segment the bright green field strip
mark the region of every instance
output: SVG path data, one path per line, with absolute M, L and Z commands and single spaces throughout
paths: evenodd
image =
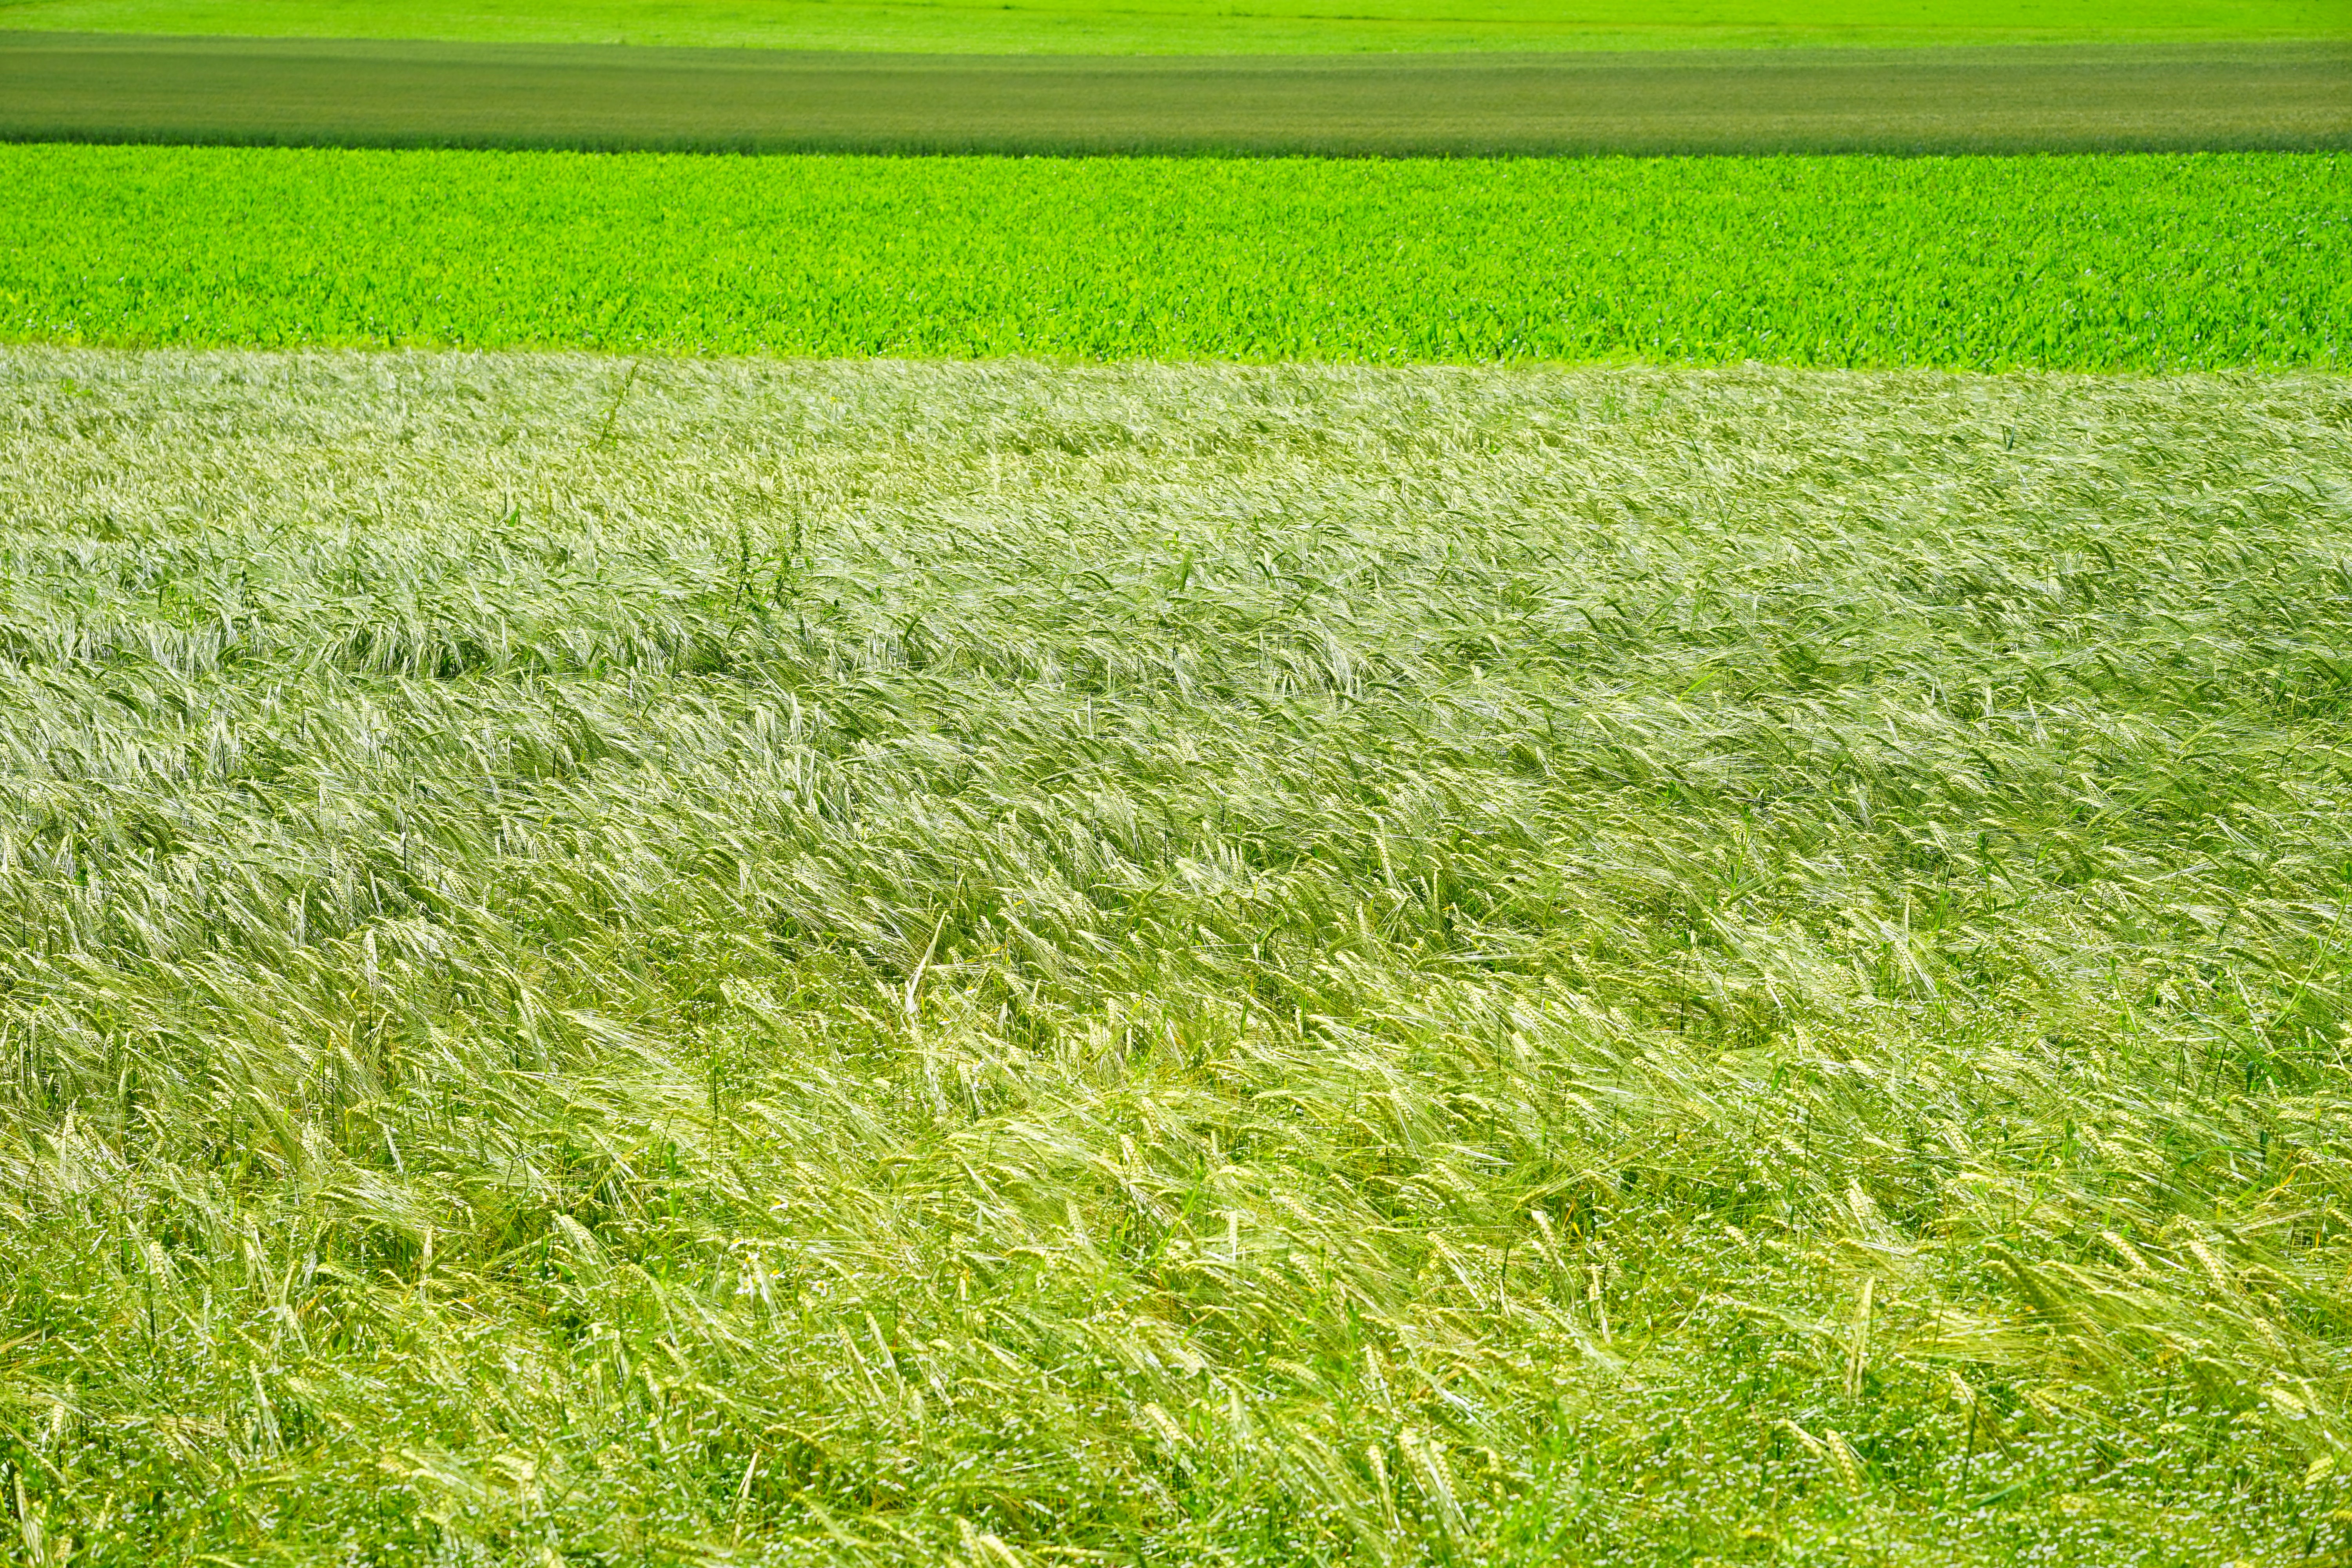
M 1672 362 L 2126 369 L 2339 363 L 2352 310 L 2352 172 L 2332 157 L 2283 154 L 1949 160 L 1774 159 L 1396 162 L 774 158 L 25 146 L 0 149 L 0 332 L 20 340 L 121 344 L 570 346 L 785 354 L 1461 361 L 1633 357 Z
M 1841 0 L 1802 5 L 1787 0 L 1669 0 L 1660 5 L 1624 0 L 1350 0 L 1340 16 L 1314 0 L 1267 0 L 1239 14 L 1224 0 L 1148 0 L 1142 4 L 1002 4 L 995 0 L 936 0 L 924 4 L 641 0 L 20 0 L 0 6 L 0 27 L 193 35 L 452 39 L 966 53 L 1180 54 L 1464 50 L 1591 49 L 2343 38 L 2352 36 L 2352 10 L 2334 0 L 2096 0 L 2072 5 L 2040 0 L 1982 0 L 1958 6 L 1912 0 Z
M 2352 380 L 2305 374 L 2167 379 L 1670 371 L 970 365 L 10 350 L 0 356 L 0 1331 L 8 1350 L 10 1511 L 73 1564 L 1017 1564 L 2202 1568 L 2335 1561 L 2352 1488 L 2335 1445 L 2351 1426 Z

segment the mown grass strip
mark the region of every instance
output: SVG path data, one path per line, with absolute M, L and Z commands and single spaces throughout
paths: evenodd
M 998 58 L 512 45 L 0 35 L 0 136 L 15 140 L 758 151 L 1408 154 L 2304 150 L 2352 145 L 2352 45 L 1698 52 L 1600 55 L 1463 55 L 1150 58 Z
M 2337 363 L 2352 312 L 2352 173 L 2332 157 L 2283 154 L 2003 159 L 1772 159 L 1402 162 L 782 158 L 27 146 L 0 149 L 0 332 L 17 339 L 112 344 L 575 347 L 782 354 L 1456 361 L 1632 357 L 1671 362 L 2136 370 Z
M 2352 14 L 2332 0 L 2077 0 L 2059 9 L 2034 0 L 1979 0 L 1931 6 L 1882 0 L 1587 0 L 1570 8 L 1553 0 L 1353 0 L 1342 9 L 1317 0 L 1255 0 L 1245 10 L 1221 0 L 731 0 L 724 5 L 663 0 L 15 0 L 0 11 L 0 28 L 250 37 L 411 38 L 995 54 L 1211 54 L 1941 46 L 2343 38 L 2352 35 Z

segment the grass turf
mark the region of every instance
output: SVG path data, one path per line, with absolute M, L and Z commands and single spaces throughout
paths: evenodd
M 0 370 L 0 1334 L 11 1347 L 0 1436 L 21 1532 L 37 1560 L 687 1563 L 1340 1562 L 2286 1563 L 2343 1551 L 2351 1343 L 2346 900 L 2352 895 L 2352 383 L 2308 375 L 2147 381 L 1715 372 L 845 365 L 11 351 Z
M 2336 363 L 2352 305 L 2352 174 L 2332 157 L 2285 155 L 2053 159 L 1391 162 L 772 158 L 34 146 L 0 149 L 0 333 L 19 339 L 121 344 L 572 346 L 782 353 L 1450 361 L 1521 358 L 2120 369 Z
M 1832 0 L 1819 4 L 1754 0 L 1730 5 L 1691 0 L 1599 0 L 1566 12 L 1551 0 L 1359 0 L 1339 16 L 1305 0 L 1263 0 L 1244 11 L 1208 0 L 1156 0 L 1151 4 L 1003 4 L 999 0 L 932 0 L 920 4 L 839 3 L 835 0 L 512 0 L 493 6 L 465 0 L 19 0 L 0 10 L 0 28 L 257 37 L 408 38 L 980 53 L 1173 54 L 1878 46 L 2352 38 L 2352 16 L 2333 0 L 2093 0 L 2055 9 L 2036 0 L 1978 0 L 1964 8 L 1905 0 Z
M 2073 48 L 1736 51 L 1610 54 L 1027 58 L 509 45 L 147 38 L 99 35 L 0 34 L 0 137 L 12 140 L 764 151 L 1407 154 L 2308 150 L 2352 145 L 2352 45 L 2116 46 Z

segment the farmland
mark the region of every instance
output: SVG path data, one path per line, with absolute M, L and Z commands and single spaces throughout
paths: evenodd
M 2333 2 L 1483 0 L 13 0 L 0 4 L 0 1556 L 30 1568 L 2344 1568 L 2352 1542 L 2352 12 Z
M 2287 1563 L 2342 1550 L 2348 1378 L 2344 900 L 2352 888 L 2352 383 L 2306 372 L 2140 379 L 1741 369 L 832 363 L 452 354 L 129 353 L 26 347 L 0 358 L 0 1236 L 1 1439 L 36 1559 L 666 1562 L 1446 1562 Z
M 2340 7 L 2294 0 L 2179 0 L 2166 7 L 1976 5 L 1964 12 L 1863 0 L 1825 7 L 1603 5 L 1568 14 L 1537 1 L 1381 0 L 1339 16 L 1286 0 L 1244 12 L 1187 0 L 1146 6 L 800 3 L 734 5 L 617 0 L 598 5 L 350 4 L 345 0 L 24 0 L 0 8 L 0 141 L 779 152 L 1422 155 L 2338 150 L 2352 144 L 2352 24 Z
M 0 32 L 0 141 L 902 153 L 1384 155 L 2316 151 L 2352 148 L 2352 44 L 2337 42 L 1950 48 L 1156 57 L 969 57 L 397 41 L 121 37 Z
M 1977 0 L 1964 7 L 1883 0 L 1739 0 L 1735 5 L 1681 0 L 1593 0 L 1568 11 L 1548 0 L 1354 0 L 1341 12 L 1305 0 L 1260 0 L 1244 9 L 1207 0 L 1154 0 L 1113 7 L 1090 0 L 1009 5 L 1001 0 L 734 0 L 723 5 L 683 0 L 520 0 L 488 5 L 469 0 L 18 0 L 0 10 L 0 30 L 63 30 L 172 36 L 414 38 L 483 41 L 987 54 L 1166 55 L 1717 48 L 2345 39 L 2352 37 L 2352 16 L 2328 0 L 2093 0 L 2058 9 L 2029 0 Z
M 572 347 L 702 353 L 1354 361 L 1592 360 L 2142 371 L 2340 364 L 2352 301 L 2352 174 L 2333 157 L 2249 154 L 2172 158 L 1321 161 L 747 159 L 297 150 L 0 147 L 0 334 L 110 345 Z

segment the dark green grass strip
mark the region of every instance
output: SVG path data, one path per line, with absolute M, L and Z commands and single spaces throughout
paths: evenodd
M 1438 161 L 897 159 L 28 146 L 0 149 L 0 333 L 18 339 L 113 344 L 532 346 L 788 354 L 1463 362 L 1523 359 L 2129 370 L 2340 363 L 2352 312 L 2352 169 L 2330 155 Z
M 0 34 L 0 138 L 16 140 L 638 150 L 1393 154 L 2306 150 L 2352 145 L 2352 44 L 1601 54 L 1103 58 L 934 57 L 536 45 Z

